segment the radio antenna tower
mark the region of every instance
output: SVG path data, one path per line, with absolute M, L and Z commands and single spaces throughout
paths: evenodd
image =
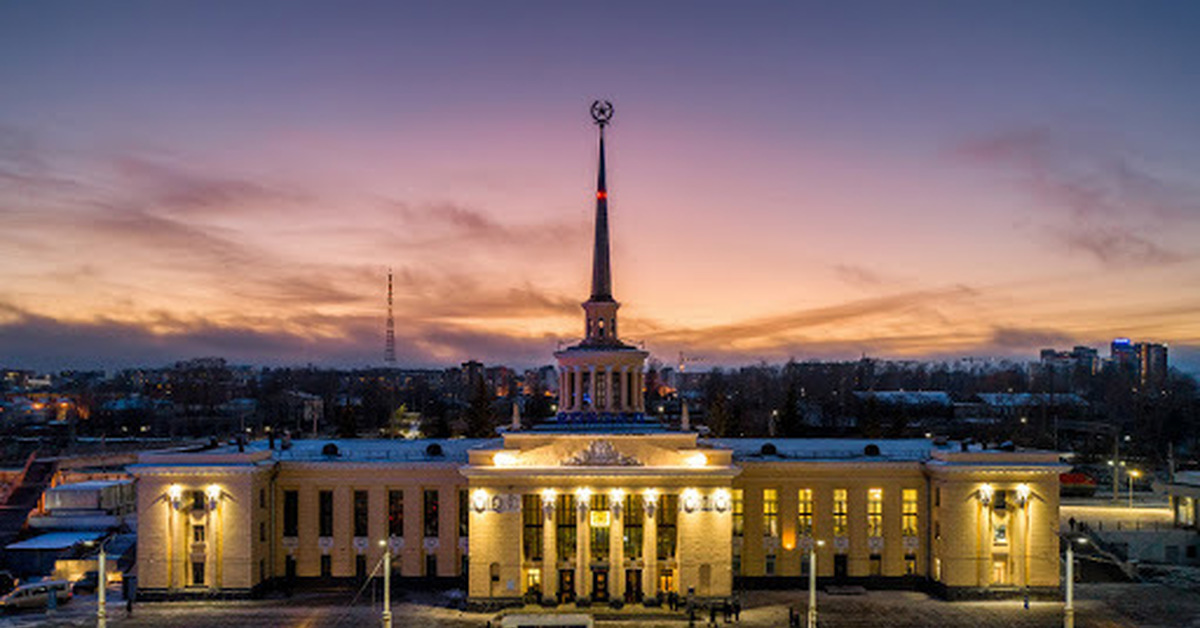
M 391 268 L 389 268 L 388 275 L 387 300 L 387 313 L 386 328 L 385 351 L 384 361 L 390 364 L 396 362 L 395 355 L 394 318 L 393 313 L 393 277 Z

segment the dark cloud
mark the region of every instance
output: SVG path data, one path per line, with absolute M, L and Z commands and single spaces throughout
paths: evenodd
M 719 346 L 741 342 L 775 338 L 814 330 L 819 327 L 870 320 L 875 321 L 926 319 L 944 320 L 937 308 L 938 303 L 958 302 L 976 297 L 978 293 L 970 287 L 961 285 L 938 290 L 920 291 L 850 302 L 826 307 L 802 310 L 782 315 L 729 324 L 697 329 L 681 329 L 663 332 L 659 337 L 666 342 L 697 343 Z
M 1151 165 L 1132 156 L 1126 147 L 1097 146 L 1098 142 L 1053 132 L 1046 128 L 1015 129 L 966 142 L 954 152 L 957 158 L 1006 173 L 1049 213 L 1038 216 L 1040 225 L 1058 248 L 1085 254 L 1109 267 L 1154 265 L 1174 262 L 1186 257 L 1185 252 L 1174 250 L 1157 240 L 1181 222 L 1200 219 L 1200 193 L 1192 185 L 1155 174 Z
M 309 198 L 295 190 L 284 190 L 249 180 L 203 173 L 161 160 L 154 160 L 141 156 L 125 155 L 113 160 L 114 169 L 120 176 L 140 189 L 137 194 L 140 202 L 148 207 L 172 213 L 202 214 L 208 212 L 240 212 L 283 204 L 305 203 Z

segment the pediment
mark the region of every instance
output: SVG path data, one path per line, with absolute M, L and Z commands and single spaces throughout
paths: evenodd
M 560 464 L 564 466 L 643 466 L 642 462 L 636 457 L 621 453 L 611 441 L 599 439 L 590 441 L 587 446 L 562 460 Z

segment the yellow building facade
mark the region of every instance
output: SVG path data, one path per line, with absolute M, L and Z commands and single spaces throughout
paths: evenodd
M 672 592 L 706 598 L 728 598 L 739 586 L 798 586 L 815 551 L 819 578 L 844 583 L 931 585 L 949 596 L 1005 593 L 1058 587 L 1058 477 L 1064 469 L 1054 452 L 984 450 L 923 440 L 710 439 L 687 423 L 668 427 L 644 412 L 644 361 L 649 354 L 620 340 L 609 258 L 604 132 L 613 112 L 610 103 L 596 102 L 591 113 L 601 129 L 591 290 L 582 341 L 558 353 L 559 413 L 525 430 L 518 424 L 491 439 L 261 442 L 188 453 L 144 454 L 131 469 L 138 481 L 138 573 L 140 594 L 154 596 L 245 595 L 268 586 L 360 580 L 377 573 L 387 552 L 397 578 L 460 578 L 471 601 L 487 607 L 527 600 L 622 600 L 634 602 Z

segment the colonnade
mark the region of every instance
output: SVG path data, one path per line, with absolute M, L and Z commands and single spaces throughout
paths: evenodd
M 641 590 L 643 595 L 652 595 L 657 592 L 658 569 L 657 550 L 657 524 L 656 513 L 659 503 L 657 493 L 647 492 L 629 502 L 638 508 L 639 501 L 643 514 L 642 527 L 643 531 L 641 561 L 630 566 L 626 565 L 624 541 L 624 510 L 627 505 L 622 492 L 615 490 L 608 500 L 609 554 L 606 567 L 596 566 L 607 569 L 607 592 L 609 599 L 621 599 L 625 596 L 626 569 L 641 569 Z M 575 531 L 576 541 L 574 565 L 574 594 L 580 598 L 593 595 L 591 544 L 591 506 L 590 493 L 578 493 L 575 502 Z M 542 581 L 543 595 L 551 599 L 558 596 L 560 561 L 557 555 L 557 498 L 553 490 L 542 493 L 543 541 Z
M 639 366 L 599 366 L 595 365 L 577 366 L 567 366 L 559 367 L 560 412 L 644 412 L 644 374 Z

